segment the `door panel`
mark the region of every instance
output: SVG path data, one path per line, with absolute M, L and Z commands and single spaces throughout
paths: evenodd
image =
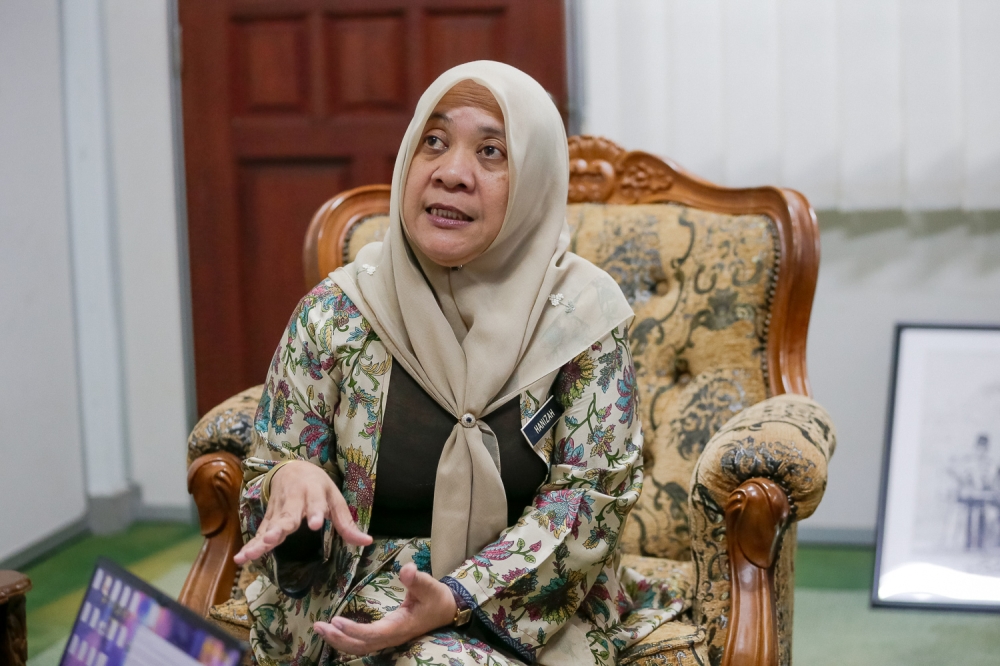
M 300 254 L 306 228 L 318 205 L 346 188 L 389 181 L 400 141 L 421 92 L 439 73 L 458 63 L 485 58 L 505 61 L 528 72 L 552 93 L 563 111 L 567 107 L 563 0 L 195 0 L 179 0 L 182 35 L 182 85 L 198 409 L 200 414 L 234 393 L 264 380 L 268 363 L 297 300 L 306 292 Z
M 305 113 L 309 94 L 307 39 L 307 27 L 303 18 L 286 19 L 256 19 L 235 22 L 232 32 L 233 46 L 233 77 L 235 110 L 236 114 L 286 112 Z
M 453 11 L 429 12 L 426 17 L 425 61 L 427 65 L 424 82 L 427 86 L 442 72 L 461 63 L 483 59 L 504 61 L 504 13 L 502 9 L 475 12 Z
M 243 307 L 246 317 L 246 346 L 244 366 L 251 376 L 264 377 L 282 332 L 296 304 L 303 294 L 301 249 L 307 226 L 314 212 L 334 193 L 346 189 L 350 180 L 350 164 L 348 160 L 289 163 L 247 162 L 240 166 L 241 228 Z
M 405 16 L 402 12 L 389 15 L 333 16 L 328 18 L 327 42 L 329 53 L 329 86 L 331 106 L 334 113 L 353 112 L 404 111 L 406 107 L 406 41 Z

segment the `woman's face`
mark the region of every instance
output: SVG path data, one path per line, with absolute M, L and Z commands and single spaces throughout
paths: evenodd
M 410 240 L 430 260 L 441 266 L 454 267 L 467 263 L 484 252 L 498 235 L 506 215 L 509 187 L 507 150 L 503 120 L 483 108 L 468 105 L 450 106 L 439 104 L 425 126 L 421 141 L 411 163 L 403 193 L 403 218 Z

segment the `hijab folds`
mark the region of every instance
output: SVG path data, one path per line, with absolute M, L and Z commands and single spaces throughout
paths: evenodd
M 506 528 L 507 511 L 497 439 L 482 417 L 558 369 L 633 315 L 614 279 L 589 262 L 567 251 L 571 239 L 565 216 L 569 171 L 567 140 L 560 114 L 542 86 L 520 70 L 498 62 L 476 61 L 445 71 L 421 96 L 398 153 L 392 178 L 389 228 L 384 241 L 362 247 L 353 263 L 336 270 L 331 276 L 364 315 L 392 355 L 434 400 L 457 419 L 437 466 L 431 541 L 433 576 L 443 577 L 496 538 Z M 410 162 L 419 147 L 427 121 L 442 97 L 457 83 L 469 79 L 491 91 L 503 112 L 507 146 L 509 191 L 507 213 L 498 236 L 483 254 L 456 270 L 434 264 L 408 242 L 402 218 L 402 199 Z

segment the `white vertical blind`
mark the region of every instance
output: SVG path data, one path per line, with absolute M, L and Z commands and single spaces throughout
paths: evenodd
M 710 179 L 722 179 L 724 170 L 723 65 L 721 0 L 704 0 L 698 3 L 674 3 L 670 37 L 672 61 L 671 79 L 667 85 L 672 120 L 671 137 L 672 156 L 698 173 Z
M 962 0 L 961 7 L 962 76 L 963 80 L 962 110 L 965 124 L 965 139 L 962 146 L 964 157 L 963 202 L 965 208 L 1000 209 L 1000 3 L 996 0 Z
M 725 145 L 724 156 L 724 179 L 728 182 L 777 182 L 780 178 L 780 105 L 777 0 L 725 0 L 723 7 L 722 34 L 723 52 L 723 92 Z
M 778 77 L 781 87 L 781 178 L 780 183 L 809 193 L 810 201 L 818 208 L 831 208 L 837 206 L 839 187 L 839 115 L 837 105 L 837 25 L 836 0 L 812 0 L 805 2 L 794 0 L 782 0 L 779 4 L 779 21 L 778 34 L 780 49 Z
M 780 183 L 802 190 L 819 209 L 1000 209 L 1000 4 L 1000 0 L 603 0 L 581 0 L 574 6 L 581 12 L 583 65 L 586 83 L 581 107 L 583 131 L 610 137 L 626 146 L 665 155 L 704 177 L 733 187 Z

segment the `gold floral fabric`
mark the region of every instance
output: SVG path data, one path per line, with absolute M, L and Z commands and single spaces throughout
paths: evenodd
M 631 338 L 643 421 L 647 435 L 647 481 L 645 491 L 632 513 L 623 541 L 626 552 L 681 560 L 690 559 L 690 536 L 687 509 L 692 470 L 711 436 L 733 415 L 767 397 L 765 358 L 769 300 L 777 269 L 776 234 L 773 222 L 765 216 L 725 215 L 674 204 L 621 205 L 581 204 L 569 206 L 568 216 L 574 239 L 571 249 L 612 274 L 637 312 Z
M 731 492 L 748 479 L 762 477 L 775 481 L 787 493 L 791 506 L 791 521 L 801 520 L 811 515 L 818 505 L 826 486 L 827 463 L 835 448 L 836 434 L 829 415 L 815 401 L 803 396 L 785 393 L 748 408 L 732 419 L 711 439 L 696 467 L 691 505 L 691 518 L 697 593 L 693 609 L 695 621 L 708 631 L 709 653 L 714 664 L 721 660 L 730 605 L 730 585 L 724 523 L 724 506 Z M 775 582 L 778 608 L 779 664 L 790 664 L 791 623 L 795 529 L 794 523 L 784 537 L 777 563 Z

